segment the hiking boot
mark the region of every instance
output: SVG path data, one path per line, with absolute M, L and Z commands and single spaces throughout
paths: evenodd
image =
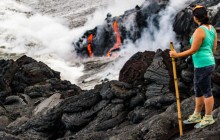
M 201 120 L 201 115 L 197 115 L 193 114 L 194 115 L 190 115 L 188 119 L 183 121 L 183 124 L 188 124 L 199 123 Z
M 198 123 L 193 127 L 196 128 L 203 128 L 214 123 L 215 122 L 213 118 L 214 117 L 203 117 L 203 118 L 200 123 Z

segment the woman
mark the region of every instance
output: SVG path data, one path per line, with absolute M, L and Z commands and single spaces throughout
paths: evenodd
M 202 6 L 196 6 L 193 10 L 193 14 L 194 22 L 200 26 L 195 30 L 195 31 L 190 40 L 191 48 L 188 50 L 178 53 L 174 50 L 175 51 L 170 51 L 170 57 L 176 58 L 181 57 L 185 57 L 191 55 L 192 55 L 193 62 L 194 66 L 194 81 L 195 103 L 195 107 L 194 114 L 190 115 L 188 119 L 183 121 L 184 124 L 187 124 L 198 123 L 193 127 L 198 128 L 203 128 L 214 123 L 215 122 L 212 115 L 212 112 L 214 104 L 214 99 L 211 90 L 211 75 L 214 70 L 215 64 L 214 54 L 216 50 L 217 44 L 217 34 L 213 26 L 209 24 L 209 20 L 206 8 Z M 205 115 L 201 120 L 201 115 L 200 113 L 204 105 L 205 105 Z

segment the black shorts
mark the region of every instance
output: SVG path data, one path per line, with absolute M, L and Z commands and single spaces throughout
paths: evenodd
M 208 66 L 200 68 L 195 68 L 194 71 L 194 89 L 195 95 L 196 97 L 200 97 L 205 96 L 203 97 L 207 98 L 212 96 L 211 85 L 211 75 L 215 68 L 215 65 L 210 65 L 212 66 Z

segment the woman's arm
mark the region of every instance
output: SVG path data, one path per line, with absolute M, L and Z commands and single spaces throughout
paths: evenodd
M 213 47 L 213 54 L 215 54 L 217 46 L 217 31 L 216 34 Z
M 203 29 L 201 28 L 197 28 L 193 35 L 194 38 L 191 48 L 185 51 L 178 53 L 174 50 L 175 51 L 170 51 L 170 57 L 178 58 L 179 57 L 184 57 L 194 54 L 200 47 L 205 37 L 205 33 Z

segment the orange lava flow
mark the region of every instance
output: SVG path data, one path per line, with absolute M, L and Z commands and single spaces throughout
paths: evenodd
M 91 44 L 88 44 L 87 49 L 89 56 L 90 57 L 92 57 L 93 53 L 92 52 L 92 48 Z
M 110 57 L 111 56 L 111 52 L 114 50 L 119 49 L 121 45 L 121 39 L 120 34 L 118 29 L 118 25 L 116 21 L 114 21 L 113 26 L 114 32 L 116 36 L 116 42 L 112 48 L 108 51 L 107 56 Z
M 93 56 L 92 48 L 92 44 L 91 46 L 93 38 L 93 34 L 90 34 L 87 39 L 88 41 L 87 50 L 90 58 L 91 57 Z

